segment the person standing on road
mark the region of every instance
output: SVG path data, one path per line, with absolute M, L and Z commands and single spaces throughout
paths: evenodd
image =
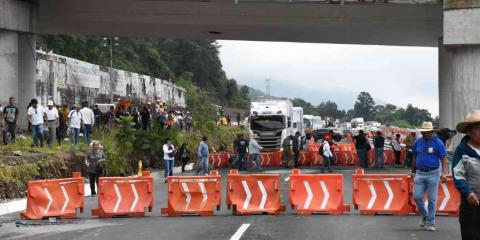
M 406 168 L 410 168 L 412 164 L 412 159 L 413 155 L 412 153 L 413 145 L 416 140 L 416 134 L 415 132 L 411 132 L 409 136 L 408 135 L 404 142 L 406 146 L 406 157 L 405 166 Z
M 480 110 L 475 110 L 468 113 L 463 122 L 457 123 L 456 130 L 461 133 L 466 134 L 456 149 L 452 161 L 452 170 L 455 186 L 461 194 L 461 200 L 459 220 L 460 224 L 461 234 L 463 240 L 476 240 L 480 239 L 480 228 L 477 226 L 480 221 L 480 204 L 479 200 L 480 196 Z
M 302 141 L 301 134 L 298 132 L 296 132 L 292 142 L 292 149 L 294 153 L 294 166 L 295 168 L 299 168 L 300 167 L 299 162 L 300 152 L 302 149 Z
M 15 105 L 15 100 L 14 96 L 9 98 L 9 103 L 3 110 L 4 128 L 2 129 L 3 141 L 4 145 L 8 144 L 8 140 L 7 133 L 9 133 L 11 137 L 11 142 L 15 142 L 16 135 L 16 127 L 18 124 L 19 119 L 18 117 L 19 113 L 19 109 Z
M 234 147 L 235 151 L 234 151 L 237 156 L 237 162 L 239 171 L 246 171 L 246 156 L 248 148 L 248 141 L 246 140 L 245 139 L 243 134 L 240 134 L 237 140 L 235 140 Z
M 96 185 L 98 189 L 99 176 L 103 173 L 103 168 L 101 164 L 105 161 L 105 155 L 104 151 L 100 148 L 100 143 L 97 141 L 92 141 L 92 145 L 87 154 L 85 161 L 87 168 L 90 184 L 91 196 L 94 197 L 96 196 L 96 190 L 95 185 Z
M 31 124 L 32 126 L 33 142 L 34 147 L 39 147 L 37 146 L 43 147 L 45 118 L 46 118 L 45 113 L 45 109 L 40 105 L 38 103 L 37 99 L 32 99 L 31 102 L 31 107 L 28 108 L 28 120 Z
M 57 108 L 52 105 L 54 105 L 53 101 L 49 100 L 47 104 L 46 116 L 47 118 L 47 127 L 50 133 L 49 138 L 47 143 L 49 147 L 53 147 L 52 146 L 55 141 L 57 136 L 56 132 L 58 124 L 59 115 L 58 110 Z
M 400 134 L 396 134 L 394 139 L 391 141 L 391 145 L 394 152 L 395 158 L 395 163 L 396 165 L 400 165 L 401 147 L 400 138 Z
M 434 130 L 432 122 L 423 122 L 421 128 L 422 138 L 417 139 L 413 147 L 413 161 L 412 174 L 414 174 L 414 184 L 413 193 L 416 204 L 422 216 L 420 227 L 424 228 L 429 231 L 436 231 L 435 224 L 435 218 L 437 198 L 438 192 L 439 180 L 446 181 L 446 176 L 448 172 L 448 162 L 446 156 L 446 151 L 444 146 L 440 139 L 433 135 Z M 424 201 L 425 193 L 428 198 L 428 210 L 426 207 Z M 440 167 L 440 160 L 442 165 Z
M 148 106 L 144 106 L 140 113 L 141 120 L 142 124 L 142 130 L 145 131 L 150 130 L 151 123 L 151 119 L 150 112 L 148 108 Z
M 333 154 L 331 150 L 330 141 L 331 143 L 332 139 L 330 135 L 326 135 L 323 139 L 323 143 L 321 148 L 322 156 L 324 161 L 322 166 L 321 168 L 321 172 L 324 173 L 324 168 L 327 167 L 330 174 L 331 172 L 332 174 L 331 163 L 333 158 Z
M 250 160 L 251 162 L 255 162 L 256 168 L 257 171 L 261 171 L 260 154 L 260 153 L 263 148 L 264 147 L 260 146 L 257 140 L 260 137 L 256 134 L 253 134 L 251 139 L 249 143 L 249 148 Z
M 173 176 L 173 170 L 174 160 L 176 153 L 176 151 L 172 142 L 170 138 L 168 138 L 165 140 L 165 144 L 163 145 L 164 159 L 164 163 L 165 173 L 164 171 L 165 182 L 167 182 L 167 177 L 169 176 Z
M 94 112 L 88 107 L 88 102 L 84 102 L 83 104 L 83 108 L 80 110 L 81 116 L 82 114 L 83 128 L 83 137 L 85 145 L 90 143 L 90 137 L 95 120 Z
M 182 172 L 186 171 L 185 170 L 185 167 L 186 165 L 189 161 L 189 152 L 187 148 L 187 144 L 185 143 L 183 143 L 180 148 L 179 151 L 179 157 L 182 163 Z
M 71 110 L 68 116 L 70 123 L 70 129 L 71 133 L 70 136 L 71 144 L 73 145 L 77 145 L 78 143 L 79 134 L 81 127 L 82 129 L 83 121 L 82 114 L 80 111 L 80 107 L 76 105 L 75 109 Z
M 66 138 L 67 134 L 66 135 L 67 130 L 68 114 L 69 113 L 67 105 L 62 105 L 64 106 L 59 107 L 59 122 L 57 130 L 57 139 L 58 145 L 61 145 L 63 140 Z
M 367 146 L 370 146 L 366 137 L 363 130 L 359 130 L 359 134 L 354 138 L 355 145 L 360 162 L 360 166 L 364 168 L 368 168 L 367 152 L 369 147 Z
M 202 174 L 207 175 L 209 174 L 209 167 L 208 163 L 209 153 L 209 147 L 207 143 L 207 139 L 208 140 L 206 136 L 204 136 L 201 141 L 199 145 L 197 153 L 198 153 L 199 159 L 200 160 L 199 162 L 201 165 L 201 167 L 197 168 L 196 174 L 198 175 L 201 170 L 202 172 L 202 169 L 204 173 Z
M 375 156 L 375 161 L 374 168 L 384 168 L 384 151 L 385 139 L 382 135 L 382 132 L 378 130 L 377 135 L 374 140 Z

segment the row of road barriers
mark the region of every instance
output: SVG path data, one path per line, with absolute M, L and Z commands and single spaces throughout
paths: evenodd
M 362 215 L 390 214 L 396 216 L 418 214 L 412 194 L 413 182 L 409 174 L 364 174 L 363 169 L 358 169 L 352 177 L 353 189 L 352 194 L 353 206 Z M 301 174 L 300 169 L 293 169 L 289 177 L 289 201 L 292 209 L 296 209 L 297 214 L 302 215 L 320 214 L 341 215 L 351 211 L 350 205 L 345 204 L 343 174 Z M 233 168 L 226 178 L 226 206 L 235 215 L 267 214 L 277 215 L 287 210 L 280 199 L 280 174 L 240 174 Z M 104 218 L 119 216 L 138 217 L 145 216 L 145 212 L 153 210 L 154 179 L 146 170 L 141 177 L 100 177 L 99 185 L 98 208 L 92 210 L 92 215 Z M 29 181 L 26 211 L 21 213 L 21 218 L 40 219 L 51 217 L 76 218 L 78 208 L 82 213 L 84 206 L 84 180 L 79 173 L 74 173 L 72 178 L 33 181 Z M 169 216 L 184 216 L 189 215 L 210 216 L 220 209 L 222 202 L 222 178 L 214 169 L 209 176 L 173 176 L 167 178 L 167 207 L 161 209 L 161 214 Z M 447 182 L 440 185 L 437 209 L 437 213 L 455 216 L 459 214 L 460 195 L 453 186 L 453 180 L 450 176 Z
M 341 166 L 356 166 L 360 165 L 358 154 L 354 144 L 348 143 L 337 144 L 333 152 L 334 156 L 334 160 L 333 164 Z M 306 149 L 300 151 L 299 162 L 300 166 L 318 166 L 323 164 L 323 157 L 319 153 L 319 145 L 313 144 Z M 229 160 L 233 155 L 233 153 L 225 152 L 218 152 L 216 153 L 210 153 L 209 158 L 209 164 L 214 168 L 227 168 L 231 166 Z M 282 151 L 277 151 L 275 152 L 262 152 L 260 156 L 260 163 L 262 167 L 279 167 L 282 163 Z M 385 148 L 383 153 L 384 165 L 395 165 L 395 155 L 393 149 Z M 373 166 L 375 162 L 375 149 L 370 149 L 367 154 L 367 158 L 369 166 Z M 405 149 L 402 149 L 399 160 L 400 164 L 404 164 L 406 160 L 406 153 Z

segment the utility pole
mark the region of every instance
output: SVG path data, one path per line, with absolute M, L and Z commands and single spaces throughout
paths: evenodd
M 104 37 L 103 39 L 104 41 L 103 46 L 106 47 L 108 46 L 109 47 L 110 55 L 110 66 L 109 70 L 110 80 L 110 103 L 113 103 L 113 95 L 115 84 L 114 86 L 113 75 L 113 47 L 119 45 L 118 42 L 118 37 Z

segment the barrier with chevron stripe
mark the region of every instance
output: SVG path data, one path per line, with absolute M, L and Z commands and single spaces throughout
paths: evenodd
M 300 174 L 300 169 L 293 169 L 290 178 L 290 202 L 292 209 L 296 207 L 298 215 L 308 215 L 316 213 L 323 213 L 335 215 L 339 215 L 344 213 L 350 211 L 350 206 L 344 204 L 343 178 L 343 174 Z
M 261 152 L 260 157 L 261 162 L 261 166 L 279 167 L 281 166 L 282 152 L 283 151 L 277 151 L 275 152 Z
M 352 176 L 353 188 L 353 202 L 355 209 L 359 209 L 361 215 L 390 214 L 397 216 L 407 215 L 413 211 L 414 211 L 414 207 L 410 202 L 410 186 L 409 188 L 410 176 L 407 174 L 362 174 L 358 172 Z
M 141 177 L 99 177 L 98 200 L 98 209 L 92 209 L 92 216 L 98 216 L 103 218 L 119 216 L 140 217 L 145 216 L 145 208 L 151 213 L 153 206 L 153 199 L 154 191 L 153 178 L 148 171 L 144 171 Z
M 281 203 L 280 194 L 280 174 L 238 174 L 238 170 L 232 169 L 227 177 L 227 192 L 226 201 L 228 209 L 232 209 L 233 214 L 241 215 L 260 214 L 265 213 L 275 215 L 285 211 L 285 206 Z
M 83 213 L 84 203 L 84 179 L 79 172 L 73 172 L 71 178 L 44 180 L 30 181 L 28 183 L 27 198 L 27 205 L 26 210 L 21 213 L 21 218 L 32 219 L 41 219 L 49 217 L 70 218 L 75 218 L 77 213 L 77 208 Z
M 161 213 L 170 216 L 195 215 L 206 216 L 213 215 L 215 209 L 220 210 L 221 200 L 221 178 L 216 170 L 212 170 L 210 176 L 171 176 L 167 178 L 168 186 L 168 193 L 167 208 L 162 208 Z
M 232 154 L 228 152 L 220 152 L 218 153 L 210 153 L 209 156 L 209 164 L 214 168 L 225 168 L 229 167 L 230 163 L 229 162 L 229 158 L 230 158 Z
M 447 181 L 444 183 L 440 183 L 439 186 L 437 200 L 436 215 L 440 215 L 459 216 L 460 211 L 459 208 L 461 201 L 461 195 L 455 187 L 454 182 L 452 176 L 447 176 Z M 415 211 L 418 215 L 419 212 L 418 207 L 416 207 L 415 199 L 414 198 L 412 193 L 410 201 L 412 205 L 415 205 Z M 415 180 L 411 179 L 410 186 L 410 190 L 413 194 L 413 189 L 414 181 Z M 425 196 L 425 202 L 427 199 Z

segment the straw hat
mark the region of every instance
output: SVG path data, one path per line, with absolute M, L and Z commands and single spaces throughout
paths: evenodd
M 421 126 L 420 132 L 429 132 L 434 131 L 433 123 L 431 122 L 423 122 Z
M 480 110 L 473 110 L 467 114 L 464 120 L 465 121 L 459 122 L 456 126 L 456 130 L 461 133 L 466 133 L 468 127 L 472 125 L 480 124 Z
M 54 104 L 52 100 L 50 100 L 47 102 L 47 106 L 53 106 Z

